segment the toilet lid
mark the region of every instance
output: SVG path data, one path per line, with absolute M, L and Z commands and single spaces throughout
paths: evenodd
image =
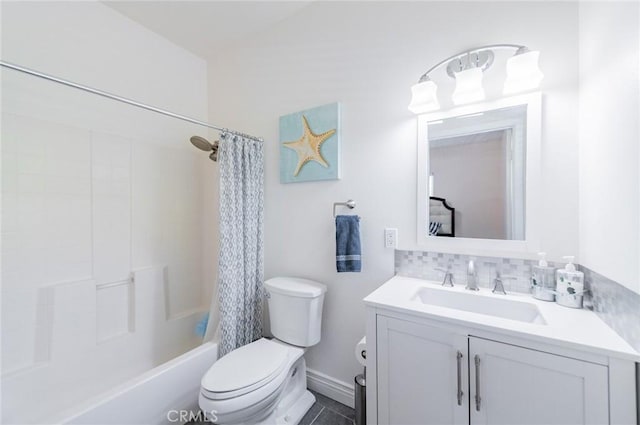
M 202 387 L 209 392 L 217 393 L 235 391 L 263 381 L 264 385 L 280 373 L 287 363 L 288 351 L 287 346 L 263 338 L 254 342 L 234 350 L 215 362 L 202 379 Z

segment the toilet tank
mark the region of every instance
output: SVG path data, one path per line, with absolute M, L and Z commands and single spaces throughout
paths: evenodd
M 326 286 L 320 283 L 306 279 L 290 277 L 275 277 L 264 282 L 267 293 L 271 332 L 277 339 L 290 344 L 303 347 L 309 347 L 319 343 L 321 336 L 321 324 L 323 303 Z

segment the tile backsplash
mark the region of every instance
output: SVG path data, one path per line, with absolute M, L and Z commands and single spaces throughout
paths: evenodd
M 506 292 L 529 293 L 532 267 L 537 264 L 537 260 L 513 258 L 478 256 L 432 252 L 395 250 L 395 275 L 425 279 L 441 282 L 445 274 L 436 268 L 451 269 L 455 284 L 466 284 L 466 274 L 468 261 L 473 259 L 475 263 L 480 287 L 485 288 L 492 288 L 496 270 L 500 271 Z M 609 279 L 583 266 L 577 265 L 578 269 L 585 273 L 585 288 L 590 290 L 585 296 L 584 307 L 592 310 L 635 349 L 640 352 L 640 295 Z M 557 263 L 549 261 L 549 266 L 556 268 L 563 268 L 565 263 Z M 503 279 L 508 276 L 514 279 Z
M 500 271 L 503 278 L 503 283 L 506 291 L 525 293 L 530 293 L 531 266 L 537 264 L 537 260 L 531 260 L 512 258 L 492 257 L 417 251 L 405 251 L 395 250 L 395 273 L 402 276 L 419 278 L 437 281 L 442 281 L 444 273 L 435 269 L 438 268 L 447 269 L 448 266 L 453 274 L 455 284 L 466 284 L 467 279 L 466 274 L 468 262 L 473 259 L 475 263 L 480 287 L 487 288 L 493 288 L 493 281 L 496 275 L 496 271 Z M 550 266 L 558 268 L 561 264 L 549 262 Z
M 599 274 L 585 267 L 580 268 L 585 274 L 585 280 L 586 286 L 591 290 L 591 305 L 588 307 L 593 310 L 606 324 L 614 330 L 630 344 L 635 350 L 640 352 L 640 294 L 634 292 L 618 283 Z

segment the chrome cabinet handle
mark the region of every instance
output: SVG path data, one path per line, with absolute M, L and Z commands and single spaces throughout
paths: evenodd
M 480 387 L 480 374 L 479 370 L 480 364 L 480 358 L 477 354 L 474 357 L 475 366 L 476 382 L 475 381 L 476 389 L 475 401 L 476 407 L 476 411 L 480 411 L 481 404 Z
M 457 403 L 460 407 L 462 404 L 462 398 L 464 394 L 462 390 L 462 362 L 463 354 L 459 351 L 457 351 Z

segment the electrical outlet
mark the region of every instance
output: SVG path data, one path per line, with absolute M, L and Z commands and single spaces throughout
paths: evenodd
M 397 246 L 398 233 L 396 228 L 385 228 L 384 233 L 384 240 L 385 248 L 394 248 L 394 250 Z

